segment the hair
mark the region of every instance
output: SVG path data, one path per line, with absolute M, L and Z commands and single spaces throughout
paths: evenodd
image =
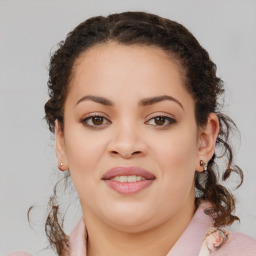
M 216 143 L 216 150 L 209 162 L 207 172 L 203 173 L 195 172 L 195 185 L 196 191 L 195 204 L 197 208 L 202 200 L 210 202 L 211 206 L 204 212 L 213 218 L 215 227 L 230 225 L 239 218 L 233 214 L 235 207 L 235 198 L 225 186 L 220 184 L 221 180 L 218 166 L 216 162 L 217 158 L 225 158 L 225 166 L 222 171 L 222 181 L 226 181 L 233 172 L 238 174 L 240 181 L 238 188 L 243 182 L 243 171 L 233 163 L 233 149 L 229 142 L 230 132 L 236 128 L 235 123 L 227 116 L 220 111 L 221 105 L 218 101 L 224 92 L 223 81 L 216 74 L 217 67 L 210 58 L 208 53 L 185 27 L 176 22 L 153 14 L 142 12 L 123 12 L 105 17 L 101 16 L 93 17 L 83 22 L 67 35 L 66 40 L 60 42 L 56 51 L 52 56 L 50 61 L 48 86 L 49 92 L 49 99 L 45 105 L 45 115 L 50 131 L 54 133 L 54 123 L 57 119 L 64 130 L 64 120 L 63 111 L 65 100 L 68 94 L 70 81 L 72 77 L 72 69 L 77 58 L 86 50 L 98 44 L 114 42 L 126 45 L 142 45 L 158 47 L 177 60 L 182 70 L 185 88 L 193 98 L 195 103 L 195 117 L 197 125 L 202 127 L 206 124 L 209 113 L 216 113 L 220 124 L 220 128 Z M 55 185 L 53 194 L 49 202 L 50 209 L 45 226 L 46 234 L 52 248 L 56 251 L 58 255 L 62 255 L 69 250 L 69 241 L 63 230 L 63 222 L 64 218 L 59 211 L 59 207 L 56 189 L 58 184 Z M 70 174 L 66 174 L 65 178 L 69 178 Z

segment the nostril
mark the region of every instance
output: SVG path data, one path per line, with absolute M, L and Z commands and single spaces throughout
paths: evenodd
M 136 155 L 141 154 L 141 151 L 136 151 L 132 153 L 132 155 Z
M 129 153 L 125 152 L 113 151 L 115 150 L 111 151 L 111 154 L 114 155 L 119 155 L 125 158 L 129 158 L 139 156 L 143 153 L 140 151 L 136 151 Z

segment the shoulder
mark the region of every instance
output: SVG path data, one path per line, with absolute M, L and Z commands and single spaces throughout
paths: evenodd
M 237 232 L 230 232 L 229 237 L 223 246 L 212 255 L 215 256 L 226 256 L 231 255 L 242 256 L 246 255 L 247 256 L 255 256 L 256 254 L 256 240 L 253 238 L 247 235 Z
M 7 256 L 31 256 L 33 255 L 23 251 L 15 251 L 6 255 Z

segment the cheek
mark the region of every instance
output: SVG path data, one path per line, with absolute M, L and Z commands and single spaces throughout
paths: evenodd
M 163 141 L 162 145 L 155 147 L 156 151 L 154 153 L 157 158 L 157 161 L 162 171 L 160 179 L 162 179 L 162 182 L 167 185 L 164 186 L 168 193 L 181 192 L 182 189 L 184 193 L 186 189 L 189 192 L 192 184 L 193 184 L 195 169 L 196 147 L 197 149 L 196 140 L 196 134 L 195 130 L 191 129 L 190 131 L 182 130 L 178 131 L 171 136 L 167 139 Z
M 158 154 L 159 158 L 159 162 L 171 167 L 172 166 L 175 170 L 175 167 L 179 169 L 180 168 L 185 168 L 192 165 L 193 165 L 194 168 L 194 160 L 196 156 L 196 141 L 195 136 L 191 133 L 187 135 L 183 133 L 182 136 L 173 135 L 175 136 L 170 137 L 170 139 L 166 139 L 163 144 L 158 146 L 157 149 Z
M 105 148 L 105 144 L 104 140 L 99 140 L 94 136 L 90 136 L 90 132 L 86 134 L 82 129 L 76 129 L 76 131 L 72 131 L 72 133 L 67 131 L 67 135 L 65 139 L 66 153 L 67 158 L 71 174 L 73 174 L 74 177 L 79 176 L 78 178 L 84 176 L 92 176 L 92 171 L 97 175 L 97 171 L 95 172 L 97 166 L 101 160 L 103 152 Z
M 99 140 L 93 136 L 85 136 L 85 132 L 77 130 L 77 132 L 72 132 L 66 139 L 66 152 L 70 173 L 73 182 L 80 199 L 83 202 L 88 201 L 88 197 L 92 201 L 98 200 L 94 197 L 96 197 L 97 193 L 95 193 L 95 184 L 99 184 L 101 181 L 101 177 L 102 173 L 99 167 L 103 157 L 105 147 L 104 140 Z

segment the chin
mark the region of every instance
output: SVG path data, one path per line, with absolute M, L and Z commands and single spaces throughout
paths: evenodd
M 143 207 L 142 205 L 132 204 L 122 204 L 110 209 L 106 209 L 102 212 L 105 214 L 104 218 L 108 224 L 109 225 L 113 226 L 113 228 L 128 232 L 140 232 L 148 228 L 148 225 L 155 219 L 154 212 L 147 207 Z

